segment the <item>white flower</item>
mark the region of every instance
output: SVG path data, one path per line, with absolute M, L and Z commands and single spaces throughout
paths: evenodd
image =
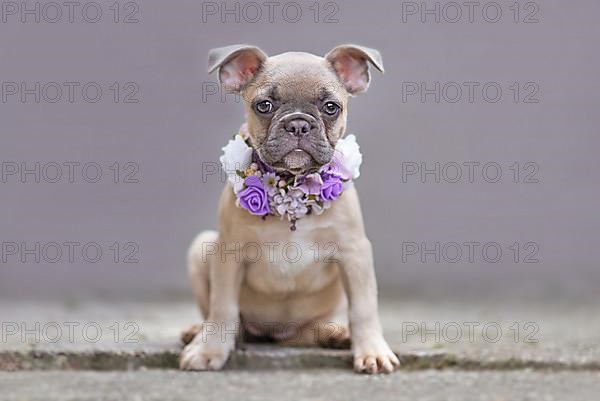
M 250 165 L 252 157 L 252 148 L 248 146 L 242 137 L 238 133 L 233 140 L 229 140 L 228 144 L 222 148 L 223 152 L 222 156 L 220 158 L 221 165 L 234 189 L 236 193 L 243 188 L 243 180 L 237 173 L 237 171 L 245 171 Z
M 344 179 L 357 179 L 360 175 L 360 166 L 362 162 L 362 155 L 358 144 L 357 144 L 355 135 L 351 134 L 344 138 L 339 139 L 336 144 L 334 156 L 334 164 L 336 160 L 340 164 L 339 167 Z
M 262 176 L 263 180 L 263 182 L 267 191 L 267 194 L 272 197 L 276 195 L 278 191 L 277 185 L 279 181 L 279 176 L 278 176 L 274 173 L 268 173 L 270 172 L 266 173 Z

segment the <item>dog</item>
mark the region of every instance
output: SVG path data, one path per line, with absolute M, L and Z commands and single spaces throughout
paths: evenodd
M 366 236 L 357 191 L 350 184 L 325 212 L 306 215 L 292 227 L 275 217 L 260 218 L 241 208 L 231 185 L 227 183 L 219 202 L 219 231 L 202 231 L 193 242 L 188 254 L 189 273 L 194 294 L 201 313 L 201 322 L 183 334 L 184 347 L 180 356 L 180 368 L 184 370 L 221 370 L 226 363 L 240 336 L 266 337 L 286 345 L 351 348 L 355 371 L 374 374 L 393 372 L 400 364 L 384 338 L 378 314 L 377 288 L 371 244 Z M 336 143 L 345 136 L 349 97 L 367 91 L 370 81 L 369 63 L 383 73 L 382 58 L 377 50 L 355 45 L 338 45 L 323 57 L 303 52 L 290 52 L 269 57 L 259 48 L 248 45 L 234 45 L 211 50 L 209 54 L 209 72 L 217 71 L 222 88 L 226 91 L 238 93 L 244 101 L 246 120 L 244 128 L 248 142 L 261 161 L 276 173 L 293 177 L 316 170 L 333 159 Z M 252 259 L 231 254 L 244 248 L 251 243 L 262 257 Z M 302 252 L 302 257 L 288 256 L 274 245 L 295 244 Z M 315 258 L 315 247 L 332 257 Z M 328 253 L 323 244 L 330 244 Z

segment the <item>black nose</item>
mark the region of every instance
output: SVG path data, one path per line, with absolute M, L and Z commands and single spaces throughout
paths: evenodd
M 286 132 L 299 137 L 305 135 L 309 133 L 311 128 L 311 124 L 307 120 L 300 118 L 296 118 L 285 123 L 285 128 Z

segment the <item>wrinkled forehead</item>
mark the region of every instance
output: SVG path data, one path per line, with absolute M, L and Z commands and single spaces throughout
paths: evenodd
M 261 97 L 269 98 L 284 102 L 303 99 L 307 101 L 322 100 L 328 99 L 343 102 L 347 97 L 347 91 L 339 81 L 336 75 L 323 58 L 306 53 L 286 53 L 267 59 L 262 69 L 248 89 L 251 94 L 252 98 Z

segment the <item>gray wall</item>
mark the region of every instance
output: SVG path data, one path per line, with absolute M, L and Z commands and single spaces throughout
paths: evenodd
M 242 123 L 242 105 L 233 97 L 207 94 L 216 78 L 206 74 L 207 51 L 213 47 L 242 42 L 260 45 L 269 55 L 296 49 L 322 55 L 338 43 L 355 42 L 380 49 L 387 73 L 374 75 L 370 91 L 350 101 L 349 130 L 358 136 L 364 155 L 363 173 L 358 182 L 368 233 L 374 243 L 379 280 L 385 290 L 409 297 L 474 293 L 489 296 L 590 296 L 600 283 L 597 242 L 600 236 L 598 205 L 599 85 L 600 55 L 598 50 L 600 3 L 596 1 L 537 1 L 538 10 L 522 1 L 518 24 L 510 2 L 501 2 L 502 16 L 493 24 L 496 10 L 485 2 L 475 9 L 471 23 L 466 6 L 455 23 L 456 9 L 441 2 L 439 24 L 433 15 L 410 15 L 412 4 L 386 1 L 338 1 L 335 8 L 322 1 L 317 23 L 310 2 L 301 3 L 303 14 L 297 23 L 293 7 L 283 16 L 284 1 L 276 9 L 271 23 L 265 5 L 258 21 L 253 23 L 255 9 L 240 7 L 240 23 L 231 14 L 223 24 L 219 15 L 203 15 L 203 2 L 138 0 L 137 23 L 122 23 L 122 19 L 136 10 L 122 1 L 118 24 L 108 2 L 100 2 L 103 14 L 96 24 L 83 19 L 83 1 L 70 22 L 67 7 L 55 23 L 56 8 L 41 9 L 39 24 L 28 14 L 24 24 L 7 4 L 0 27 L 0 76 L 5 97 L 0 104 L 0 154 L 5 176 L 0 185 L 0 236 L 6 260 L 0 263 L 0 296 L 59 297 L 109 295 L 117 297 L 170 295 L 188 292 L 184 263 L 186 247 L 197 231 L 216 226 L 215 212 L 222 181 L 214 177 L 202 180 L 203 163 L 217 162 L 221 147 Z M 62 244 L 63 256 L 53 264 L 54 250 L 48 245 L 38 264 L 30 254 L 22 263 L 23 247 L 78 241 L 72 264 Z M 431 248 L 440 242 L 440 263 L 431 256 L 409 255 L 402 261 L 403 242 Z M 430 170 L 440 163 L 440 183 L 432 175 L 409 175 L 403 183 L 401 171 L 424 162 Z M 433 89 L 440 82 L 440 101 L 409 94 L 414 82 Z M 104 173 L 97 183 L 85 182 L 81 167 L 87 163 L 97 163 Z M 94 242 L 104 251 L 96 264 L 83 260 L 82 245 Z M 502 249 L 502 257 L 496 264 L 483 259 L 482 246 L 494 242 Z M 42 177 L 9 175 L 23 161 L 31 169 L 39 161 Z M 33 90 L 39 81 L 39 104 L 30 93 L 23 101 L 12 82 Z M 137 244 L 136 263 L 122 263 L 132 248 L 128 242 Z M 479 242 L 471 264 L 464 242 Z M 470 183 L 465 162 L 480 162 Z M 456 249 L 446 243 L 461 243 L 462 257 L 452 264 Z M 55 163 L 62 165 L 63 178 L 54 184 Z M 66 82 L 78 82 L 71 104 Z M 453 184 L 456 164 L 462 165 L 463 178 Z M 62 98 L 52 104 L 56 91 L 53 81 L 63 88 Z M 136 89 L 137 103 L 125 103 L 125 96 Z M 73 182 L 69 182 L 67 162 L 75 162 Z M 122 182 L 135 167 L 137 183 Z M 503 169 L 500 181 L 493 183 L 495 165 Z M 112 166 L 117 161 L 121 173 L 115 184 Z M 467 82 L 478 82 L 470 102 Z M 94 20 L 96 10 L 89 5 L 84 16 Z M 519 183 L 514 183 L 514 163 L 519 162 Z M 94 104 L 95 86 L 102 88 L 102 97 Z M 115 264 L 112 243 L 122 248 Z M 532 251 L 538 263 L 522 263 Z M 532 169 L 537 183 L 523 182 Z M 500 100 L 492 103 L 497 86 L 503 91 Z M 515 263 L 513 243 L 522 248 Z M 86 177 L 91 181 L 96 173 L 92 164 Z M 338 22 L 323 22 L 333 11 Z M 457 86 L 462 88 L 462 97 L 454 103 Z M 119 98 L 115 101 L 114 83 L 119 82 Z M 537 23 L 523 22 L 533 12 Z M 488 248 L 487 259 L 494 258 L 495 248 Z M 9 243 L 19 243 L 15 256 Z M 516 103 L 514 82 L 520 87 Z M 81 92 L 89 84 L 86 100 Z M 481 167 L 490 164 L 484 177 Z

